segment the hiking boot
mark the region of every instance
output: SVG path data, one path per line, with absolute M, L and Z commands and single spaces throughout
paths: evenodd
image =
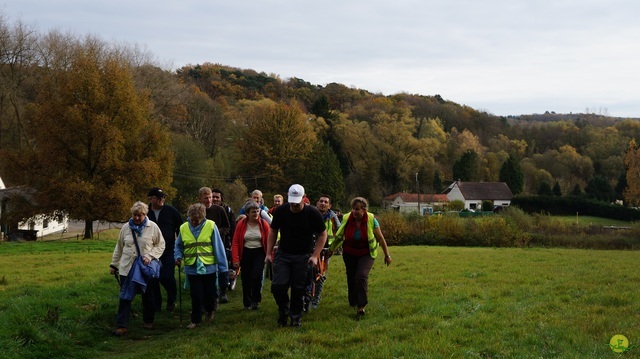
M 186 326 L 186 329 L 194 329 L 198 327 L 198 324 L 196 323 L 191 322 L 191 323 Z
M 277 321 L 279 327 L 286 327 L 288 323 L 288 316 L 285 314 L 280 314 Z
M 229 301 L 228 296 L 225 294 L 221 294 L 219 301 L 221 304 L 228 303 Z
M 365 311 L 364 307 L 358 307 L 356 313 L 357 316 L 360 317 L 361 317 L 365 315 Z
M 167 304 L 166 309 L 167 312 L 173 312 L 175 308 L 175 303 L 171 303 L 173 304 Z
M 214 312 L 212 311 L 207 313 L 206 312 L 205 321 L 208 321 L 206 322 L 211 321 L 214 319 Z
M 128 329 L 123 327 L 119 327 L 121 328 L 118 328 L 113 331 L 113 335 L 118 336 L 123 336 L 128 333 Z
M 153 329 L 153 323 L 144 323 L 140 326 L 144 329 Z
M 301 318 L 291 318 L 291 322 L 290 326 L 293 327 L 300 327 L 301 325 Z

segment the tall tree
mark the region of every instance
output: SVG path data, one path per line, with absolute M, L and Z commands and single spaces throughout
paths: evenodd
M 323 144 L 319 143 L 315 147 L 308 164 L 304 181 L 305 191 L 313 202 L 317 198 L 322 194 L 326 194 L 331 196 L 333 202 L 336 206 L 344 200 L 344 180 L 337 157 L 328 143 Z
M 248 108 L 247 121 L 238 144 L 240 155 L 239 163 L 247 177 L 253 178 L 256 186 L 264 191 L 281 191 L 294 182 L 302 182 L 306 170 L 305 166 L 316 142 L 315 132 L 307 122 L 307 117 L 298 106 L 264 100 L 266 101 L 254 104 Z
M 120 221 L 127 218 L 130 207 L 136 199 L 144 198 L 150 186 L 168 187 L 171 180 L 173 154 L 169 149 L 169 136 L 159 124 L 148 121 L 148 102 L 136 92 L 128 62 L 98 39 L 88 37 L 84 41 L 68 42 L 68 38 L 59 37 L 54 33 L 43 41 L 45 66 L 40 69 L 38 85 L 35 90 L 36 100 L 29 108 L 26 117 L 30 122 L 28 129 L 30 146 L 5 152 L 11 170 L 20 174 L 19 181 L 37 190 L 35 197 L 40 211 L 45 213 L 64 209 L 72 218 L 85 220 L 85 238 L 90 238 L 93 232 L 92 223 L 96 220 Z
M 625 165 L 627 169 L 626 174 L 626 181 L 627 183 L 626 188 L 623 193 L 624 199 L 627 204 L 634 207 L 640 205 L 640 146 L 633 139 L 629 143 L 625 156 Z
M 602 175 L 597 175 L 590 179 L 586 188 L 585 189 L 585 193 L 591 198 L 596 199 L 602 201 L 613 201 L 615 198 L 615 193 L 606 177 Z
M 522 192 L 524 188 L 524 174 L 517 158 L 513 155 L 509 155 L 509 156 L 500 169 L 499 180 L 506 183 L 511 190 L 514 195 Z
M 454 163 L 453 168 L 453 180 L 470 181 L 477 181 L 478 179 L 477 175 L 479 166 L 478 161 L 478 157 L 477 153 L 473 150 L 468 150 L 464 153 L 463 153 L 460 159 Z
M 541 196 L 552 196 L 553 194 L 551 187 L 547 182 L 542 182 L 539 187 L 538 191 L 538 195 Z
M 559 182 L 556 181 L 552 189 L 553 195 L 557 197 L 561 197 L 562 195 L 562 193 Z

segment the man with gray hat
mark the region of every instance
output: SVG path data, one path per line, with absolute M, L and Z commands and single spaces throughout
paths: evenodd
M 305 293 L 310 265 L 318 266 L 317 259 L 327 239 L 326 229 L 322 215 L 317 208 L 305 205 L 303 201 L 304 189 L 300 184 L 295 184 L 290 187 L 288 194 L 288 202 L 278 207 L 273 213 L 273 218 L 267 242 L 265 263 L 269 264 L 273 263 L 273 275 L 271 290 L 275 300 L 279 308 L 278 325 L 282 327 L 286 326 L 289 319 L 292 327 L 300 327 L 303 310 L 303 297 Z M 272 251 L 279 233 L 280 234 L 279 247 L 274 259 Z M 289 287 L 292 291 L 289 298 Z
M 183 221 L 179 212 L 175 207 L 165 204 L 166 195 L 161 188 L 155 187 L 148 192 L 149 206 L 148 218 L 157 224 L 165 240 L 166 245 L 165 250 L 160 259 L 162 265 L 160 273 L 159 284 L 157 283 L 151 289 L 153 292 L 153 300 L 156 311 L 160 311 L 162 307 L 162 297 L 160 284 L 164 287 L 167 293 L 167 299 L 166 310 L 170 312 L 174 310 L 177 293 L 177 289 L 175 277 L 174 244 Z

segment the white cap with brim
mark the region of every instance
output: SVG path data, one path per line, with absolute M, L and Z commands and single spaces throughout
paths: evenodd
M 288 202 L 296 204 L 301 202 L 305 192 L 304 193 L 304 189 L 301 185 L 297 184 L 295 184 L 290 187 L 288 194 Z

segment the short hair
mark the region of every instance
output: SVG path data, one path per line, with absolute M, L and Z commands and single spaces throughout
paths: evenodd
M 210 191 L 213 193 L 219 193 L 221 197 L 221 200 L 224 201 L 224 196 L 223 192 L 219 189 L 217 188 L 215 188 Z
M 194 217 L 194 215 L 198 215 L 199 218 L 203 218 L 203 220 L 206 216 L 206 209 L 204 205 L 200 203 L 196 203 L 191 205 L 190 205 L 187 211 L 188 218 L 189 217 Z
M 148 205 L 143 202 L 139 201 L 136 201 L 131 208 L 131 213 L 134 214 L 142 214 L 147 215 L 148 211 Z
M 274 200 L 277 198 L 282 200 L 284 203 L 284 197 L 282 195 L 278 194 L 274 195 Z
M 207 195 L 212 193 L 212 192 L 211 188 L 207 187 L 201 187 L 199 190 L 198 195 L 199 197 L 205 194 Z
M 322 194 L 318 197 L 318 201 L 321 198 L 325 197 L 326 198 L 329 200 L 329 203 L 333 202 L 332 201 L 330 196 L 326 194 Z
M 263 194 L 260 190 L 256 189 L 257 190 L 252 191 L 251 196 L 255 195 L 259 195 L 262 199 L 263 195 Z
M 352 199 L 350 203 L 352 209 L 356 204 L 360 203 L 365 211 L 368 207 L 368 201 L 363 197 L 356 197 Z
M 257 202 L 252 199 L 246 201 L 243 207 L 245 214 L 249 214 L 251 209 L 259 209 L 260 207 Z

